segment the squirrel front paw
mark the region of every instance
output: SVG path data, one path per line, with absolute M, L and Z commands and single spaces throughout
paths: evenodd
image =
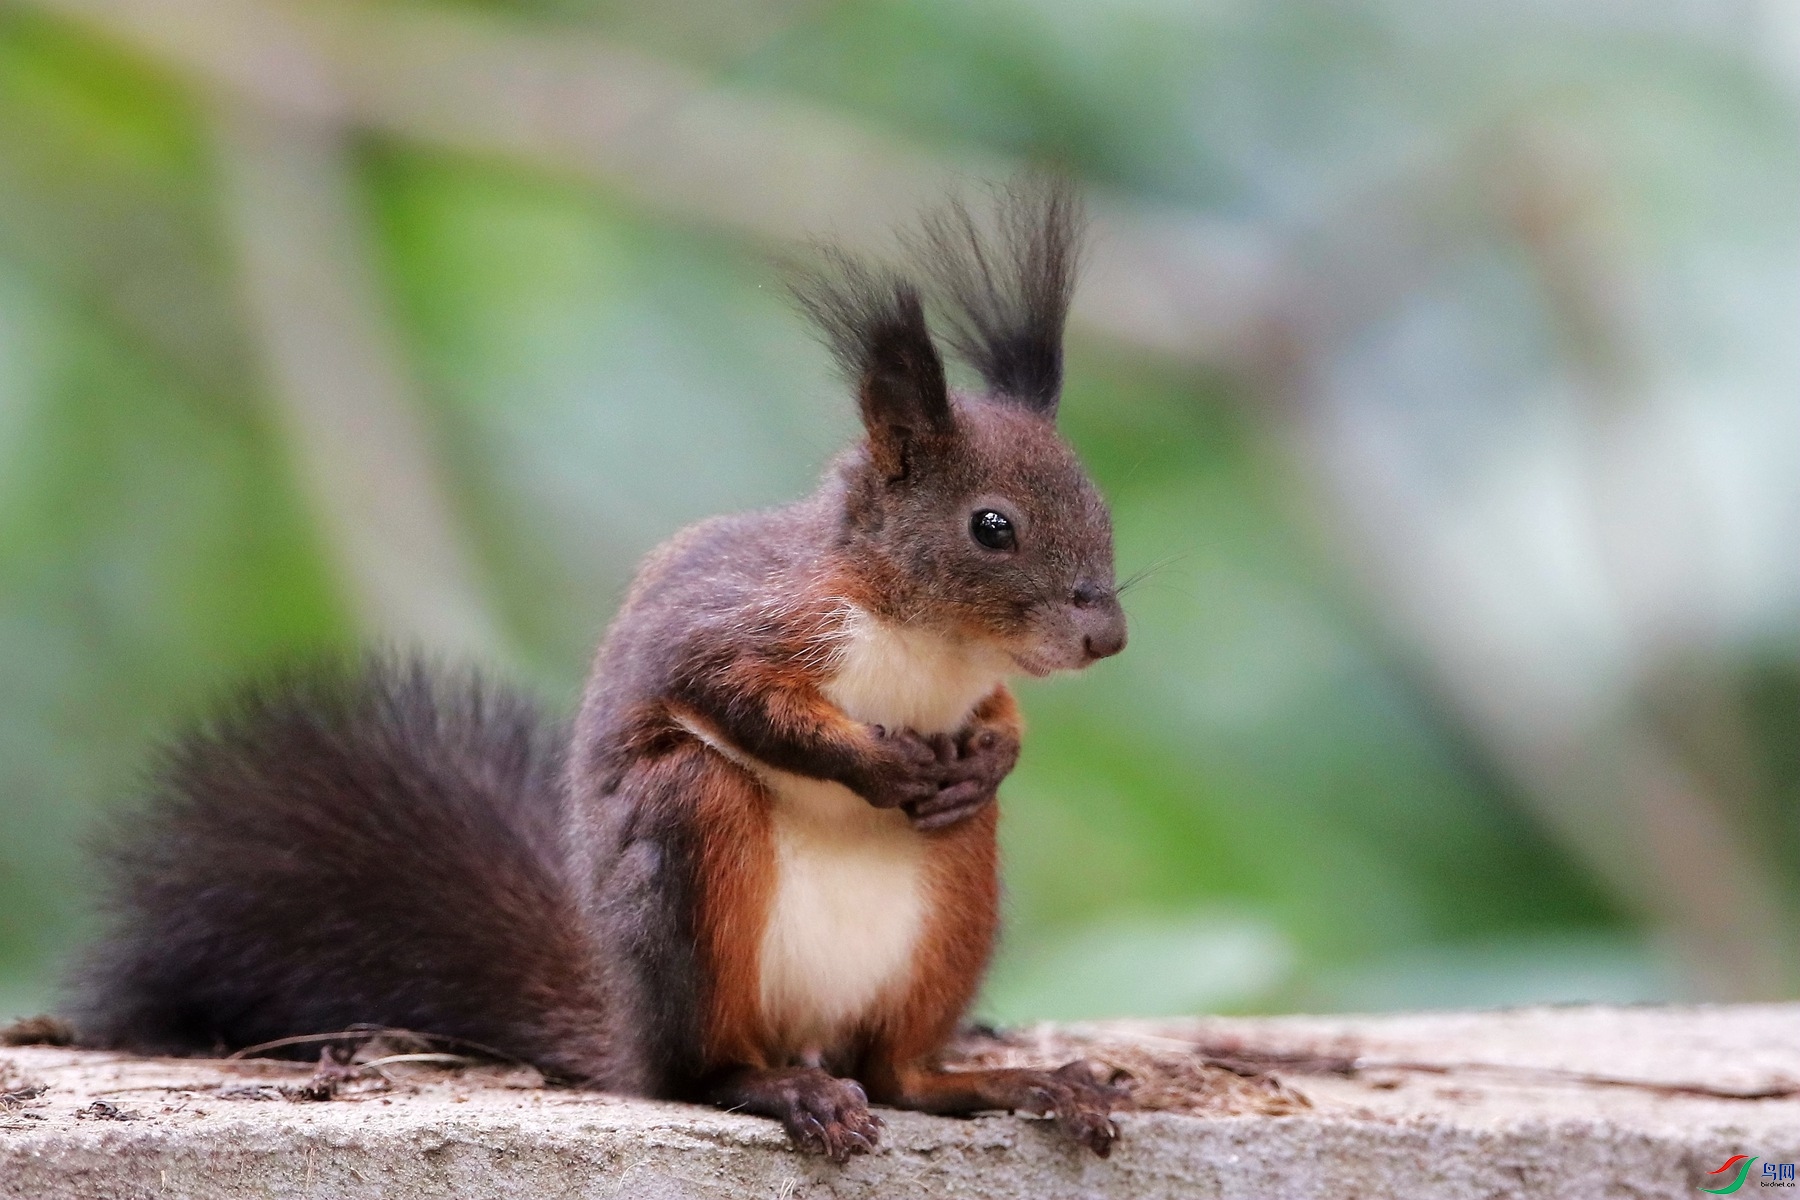
M 853 789 L 876 808 L 905 808 L 936 796 L 943 785 L 945 749 L 934 740 L 909 729 L 891 729 L 881 726 L 871 726 L 875 751 L 861 776 L 853 784 Z
M 949 827 L 968 818 L 996 799 L 998 787 L 1016 764 L 1021 746 L 1017 733 L 979 725 L 953 738 L 941 736 L 931 739 L 941 770 L 939 786 L 935 793 L 902 806 L 914 828 L 926 832 Z
M 901 808 L 915 829 L 926 832 L 946 828 L 969 817 L 994 800 L 999 785 L 1015 766 L 1021 746 L 1016 732 L 980 725 L 956 735 L 922 735 L 908 729 L 893 730 L 872 726 L 877 751 L 875 760 L 853 788 L 876 808 Z

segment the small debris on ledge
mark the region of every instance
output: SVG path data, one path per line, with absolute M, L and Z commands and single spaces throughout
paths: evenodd
M 1217 1116 L 1283 1116 L 1313 1107 L 1307 1097 L 1286 1084 L 1273 1070 L 1252 1070 L 1210 1058 L 1201 1045 L 1178 1038 L 1139 1034 L 1133 1036 L 1073 1035 L 1048 1024 L 1025 1030 L 976 1029 L 965 1033 L 953 1047 L 953 1065 L 960 1067 L 1029 1067 L 1087 1058 L 1114 1069 L 1131 1093 L 1131 1110 Z
M 50 1015 L 39 1015 L 18 1019 L 0 1027 L 0 1046 L 70 1046 L 76 1042 L 76 1031 L 67 1021 Z

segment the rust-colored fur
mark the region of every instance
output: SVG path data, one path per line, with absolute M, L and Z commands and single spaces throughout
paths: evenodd
M 698 940 L 703 963 L 703 1062 L 708 1073 L 733 1065 L 766 1067 L 772 1065 L 764 1052 L 758 1000 L 758 942 L 773 888 L 768 791 L 746 771 L 697 746 L 689 752 L 712 756 L 696 794 L 696 818 L 708 834 L 700 849 L 699 874 L 705 882 L 698 892 Z

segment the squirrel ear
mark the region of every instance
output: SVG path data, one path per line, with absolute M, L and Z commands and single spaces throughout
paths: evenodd
M 926 324 L 919 295 L 910 285 L 900 284 L 894 294 L 893 323 L 870 331 L 864 368 L 858 389 L 859 409 L 876 465 L 890 481 L 906 477 L 910 453 L 921 443 L 947 437 L 954 429 L 943 364 Z
M 789 284 L 798 305 L 817 325 L 844 372 L 857 388 L 859 408 L 876 467 L 891 481 L 906 477 L 912 452 L 921 445 L 952 436 L 954 425 L 942 359 L 929 331 L 919 290 L 905 279 L 872 270 L 836 249 L 822 252 L 835 270 L 830 274 L 794 273 Z
M 914 255 L 944 301 L 946 344 L 976 370 L 994 395 L 1054 419 L 1063 379 L 1063 336 L 1078 264 L 1083 220 L 1081 202 L 1071 182 L 1052 175 L 1027 174 L 997 191 L 993 218 L 979 221 L 962 200 L 952 198 L 944 208 L 927 216 L 911 242 Z

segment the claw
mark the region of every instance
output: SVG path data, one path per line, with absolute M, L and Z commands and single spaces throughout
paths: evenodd
M 825 1149 L 827 1144 L 825 1125 L 809 1113 L 801 1112 L 792 1117 L 789 1124 L 789 1133 L 793 1140 L 804 1149 L 814 1152 L 819 1152 Z

